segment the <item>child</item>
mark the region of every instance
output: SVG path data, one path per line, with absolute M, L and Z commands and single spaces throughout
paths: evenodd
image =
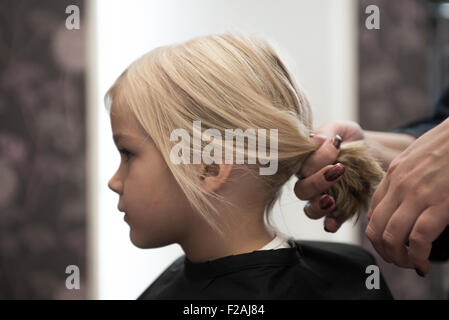
M 120 76 L 105 96 L 106 106 L 110 107 L 111 123 L 115 143 L 122 157 L 119 169 L 109 182 L 109 187 L 120 195 L 118 207 L 125 215 L 125 221 L 129 224 L 131 241 L 139 248 L 155 248 L 175 243 L 181 246 L 185 254 L 174 262 L 138 299 L 387 299 L 392 296 L 381 276 L 377 273 L 377 290 L 368 288 L 366 268 L 376 262 L 364 249 L 349 245 L 295 240 L 281 234 L 265 221 L 279 195 L 282 185 L 299 170 L 303 162 L 319 145 L 309 137 L 312 126 L 311 110 L 307 100 L 272 47 L 264 40 L 235 33 L 227 33 L 199 37 L 184 43 L 156 48 L 131 64 Z M 330 192 L 336 200 L 336 216 L 346 220 L 363 208 L 382 174 L 380 167 L 364 151 L 363 146 L 356 143 L 342 144 L 339 160 L 347 170 Z M 335 178 L 343 167 L 337 164 L 328 175 Z

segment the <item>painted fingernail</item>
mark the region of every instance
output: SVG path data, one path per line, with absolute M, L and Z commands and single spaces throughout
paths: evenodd
M 424 278 L 424 273 L 419 270 L 420 269 L 415 269 L 416 272 L 419 276 Z
M 344 166 L 341 164 L 339 163 L 334 166 L 326 171 L 324 174 L 326 180 L 329 181 L 333 181 L 335 180 L 343 174 L 345 170 Z
M 319 205 L 321 210 L 326 210 L 330 208 L 332 206 L 333 202 L 332 198 L 328 195 L 324 195 L 320 198 L 319 203 Z
M 304 206 L 303 210 L 306 215 L 306 216 L 310 218 L 310 215 L 308 211 L 310 207 L 310 202 L 309 202 Z
M 336 149 L 339 149 L 342 142 L 342 140 L 341 135 L 340 137 L 337 133 L 333 139 L 333 144 Z

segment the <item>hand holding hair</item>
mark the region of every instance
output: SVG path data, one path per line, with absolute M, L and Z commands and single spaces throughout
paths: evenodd
M 295 185 L 294 191 L 298 198 L 302 200 L 309 200 L 304 209 L 307 216 L 312 219 L 319 219 L 325 216 L 324 223 L 324 229 L 329 232 L 336 232 L 340 227 L 351 215 L 346 212 L 341 211 L 354 206 L 352 203 L 349 207 L 345 202 L 341 208 L 336 205 L 339 201 L 335 197 L 335 190 L 330 189 L 335 185 L 338 184 L 346 169 L 346 165 L 352 166 L 352 170 L 354 173 L 354 157 L 345 150 L 341 155 L 341 144 L 347 145 L 347 142 L 358 141 L 359 146 L 353 144 L 349 144 L 350 151 L 358 150 L 361 154 L 365 156 L 356 161 L 360 171 L 365 173 L 365 183 L 357 184 L 352 187 L 355 192 L 364 190 L 368 192 L 358 200 L 366 207 L 366 202 L 373 191 L 369 186 L 369 182 L 376 184 L 380 179 L 382 172 L 378 166 L 374 163 L 374 170 L 372 166 L 373 162 L 368 156 L 374 156 L 373 151 L 369 149 L 363 150 L 361 143 L 365 137 L 362 128 L 355 122 L 349 121 L 336 121 L 327 123 L 317 129 L 311 138 L 319 142 L 321 146 L 304 162 L 299 174 L 301 178 Z M 340 209 L 340 213 L 336 213 L 336 209 Z M 347 189 L 347 183 L 344 188 Z

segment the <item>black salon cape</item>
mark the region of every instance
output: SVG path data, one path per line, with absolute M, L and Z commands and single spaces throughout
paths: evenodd
M 292 247 L 273 250 L 262 250 L 225 257 L 202 263 L 193 263 L 183 255 L 174 261 L 137 299 L 141 300 L 156 299 L 203 299 L 207 300 L 234 299 L 283 299 L 287 300 L 292 299 L 393 299 L 390 291 L 379 270 L 379 288 L 368 289 L 366 283 L 368 277 L 372 276 L 373 271 L 366 267 L 376 265 L 376 261 L 369 252 L 358 246 L 348 244 L 327 242 L 294 240 L 288 240 Z M 368 284 L 373 282 L 368 278 Z
M 441 95 L 433 109 L 431 116 L 408 123 L 392 130 L 394 132 L 407 133 L 417 138 L 441 123 L 447 118 L 449 117 L 449 87 L 447 87 Z M 446 227 L 442 234 L 433 242 L 431 253 L 428 259 L 433 262 L 443 262 L 449 260 L 449 227 Z

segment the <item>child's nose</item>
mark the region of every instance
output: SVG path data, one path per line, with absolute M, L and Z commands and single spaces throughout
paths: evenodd
M 116 177 L 116 175 L 115 175 L 109 180 L 108 185 L 108 187 L 113 191 L 119 194 L 121 194 L 121 182 Z

